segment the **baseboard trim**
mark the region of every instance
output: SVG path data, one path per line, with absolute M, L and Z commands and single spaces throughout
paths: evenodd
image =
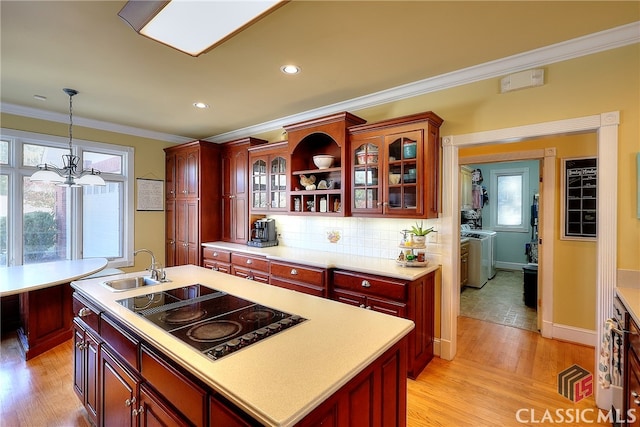
M 552 338 L 569 342 L 595 347 L 597 343 L 597 334 L 595 330 L 590 330 L 569 326 L 567 325 L 553 324 L 552 329 Z
M 496 261 L 496 268 L 507 270 L 522 271 L 523 266 L 527 265 L 526 264 L 509 262 Z

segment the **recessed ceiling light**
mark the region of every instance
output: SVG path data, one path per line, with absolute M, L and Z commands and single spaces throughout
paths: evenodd
M 300 72 L 300 67 L 299 67 L 295 65 L 285 65 L 281 67 L 281 71 L 286 74 L 296 74 Z
M 41 101 L 45 101 L 47 100 L 47 96 L 37 95 L 32 96 L 37 100 Z
M 194 105 L 193 106 L 200 109 L 204 109 L 209 108 L 209 105 L 205 103 L 201 102 L 196 102 L 192 104 Z

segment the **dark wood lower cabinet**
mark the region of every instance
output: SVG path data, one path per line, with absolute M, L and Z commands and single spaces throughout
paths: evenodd
M 152 389 L 145 384 L 140 384 L 140 402 L 138 412 L 140 426 L 156 426 L 160 427 L 173 426 L 189 426 L 190 424 L 171 408 L 162 398 L 152 391 Z
M 97 338 L 84 326 L 78 321 L 74 321 L 74 390 L 83 404 L 92 423 L 97 425 L 98 402 L 99 404 L 98 394 L 99 350 L 100 344 Z
M 100 393 L 99 426 L 130 426 L 137 425 L 137 418 L 138 398 L 137 400 L 139 382 L 138 378 L 132 373 L 103 346 L 100 352 Z

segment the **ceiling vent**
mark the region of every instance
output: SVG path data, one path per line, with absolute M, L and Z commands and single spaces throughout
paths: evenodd
M 501 93 L 509 92 L 526 88 L 540 86 L 544 84 L 544 69 L 533 69 L 509 75 L 501 79 Z

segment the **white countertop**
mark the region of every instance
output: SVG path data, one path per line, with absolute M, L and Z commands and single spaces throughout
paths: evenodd
M 271 260 L 297 263 L 322 268 L 335 268 L 360 272 L 413 281 L 441 267 L 426 255 L 429 262 L 426 267 L 403 267 L 397 264 L 395 260 L 360 256 L 341 253 L 336 253 L 281 246 L 276 246 L 264 248 L 258 248 L 245 245 L 222 242 L 207 242 L 202 246 L 264 256 Z
M 627 309 L 637 325 L 640 325 L 640 288 L 622 287 L 616 288 L 616 292 L 619 297 Z
M 0 296 L 6 296 L 35 290 L 70 282 L 77 279 L 90 275 L 99 271 L 106 267 L 108 261 L 103 258 L 89 258 L 91 259 L 70 260 L 66 260 L 0 268 Z
M 412 330 L 415 325 L 411 321 L 265 284 L 261 284 L 196 266 L 167 267 L 167 278 L 173 282 L 121 292 L 112 292 L 100 283 L 106 278 L 96 278 L 73 282 L 72 286 L 151 344 L 159 349 L 242 409 L 266 425 L 277 426 L 289 426 L 296 423 Z M 193 284 L 202 284 L 288 313 L 300 315 L 308 320 L 295 326 L 216 361 L 212 360 L 115 301 L 134 296 Z M 108 278 L 137 276 L 145 273 L 129 273 Z

